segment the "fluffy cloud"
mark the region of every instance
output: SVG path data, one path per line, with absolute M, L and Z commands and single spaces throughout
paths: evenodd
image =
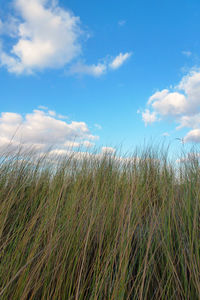
M 146 126 L 150 123 L 152 123 L 156 121 L 157 119 L 156 112 L 152 112 L 152 113 L 148 110 L 150 109 L 146 109 L 143 113 L 142 111 L 142 118 L 145 123 L 145 127 Z
M 111 65 L 109 65 L 111 69 L 117 69 L 122 66 L 122 65 L 132 54 L 133 53 L 128 53 L 128 52 L 124 54 L 122 53 L 120 53 L 117 57 L 116 56 L 113 60 L 110 64 Z
M 164 91 L 158 92 L 151 96 L 148 102 L 156 112 L 163 116 L 174 115 L 179 115 L 183 114 L 186 109 L 186 100 L 185 96 L 179 93 L 175 92 L 171 93 L 167 90 L 165 89 Z
M 175 128 L 178 130 L 182 128 L 189 128 L 193 129 L 188 133 L 184 139 L 184 142 L 200 142 L 200 101 L 200 71 L 193 71 L 183 77 L 179 84 L 172 89 L 171 91 L 167 89 L 162 90 L 155 93 L 150 97 L 147 103 L 147 108 L 142 113 L 142 118 L 146 126 L 148 123 L 152 123 L 162 119 L 169 119 L 174 121 L 174 122 L 179 125 Z
M 0 57 L 1 64 L 7 67 L 9 71 L 19 74 L 24 72 L 27 73 L 31 73 L 35 70 L 40 70 L 49 67 L 55 68 L 61 67 L 70 62 L 81 52 L 81 47 L 79 42 L 79 38 L 81 34 L 79 23 L 79 17 L 73 16 L 71 12 L 61 9 L 58 5 L 54 4 L 50 5 L 48 0 L 15 0 L 14 2 L 16 10 L 21 17 L 21 21 L 15 24 L 18 37 L 17 43 L 12 48 L 9 54 L 5 53 L 1 48 Z
M 191 114 L 196 114 L 196 113 L 200 106 L 200 72 L 198 71 L 193 71 L 188 74 L 189 75 L 184 76 L 180 83 L 177 87 L 178 89 L 183 91 L 186 95 L 187 101 L 186 113 Z
M 27 148 L 32 146 L 36 149 L 45 150 L 52 146 L 60 149 L 65 149 L 71 147 L 78 147 L 82 146 L 86 147 L 90 147 L 95 144 L 90 141 L 95 141 L 98 137 L 91 134 L 85 122 L 77 122 L 73 121 L 70 123 L 58 119 L 55 115 L 53 116 L 49 112 L 45 112 L 40 110 L 35 110 L 31 113 L 25 115 L 25 117 L 19 114 L 7 112 L 2 113 L 0 119 L 0 147 L 4 148 L 11 144 L 16 147 L 23 146 Z
M 195 129 L 190 131 L 189 131 L 184 139 L 184 142 L 189 142 L 200 143 L 200 129 Z

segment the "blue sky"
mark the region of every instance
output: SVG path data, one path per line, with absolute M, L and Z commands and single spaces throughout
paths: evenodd
M 48 145 L 57 143 L 57 149 L 63 151 L 76 140 L 76 146 L 94 146 L 114 147 L 123 144 L 124 151 L 129 151 L 135 146 L 143 143 L 145 139 L 165 140 L 173 143 L 176 137 L 183 138 L 185 143 L 191 144 L 200 142 L 200 20 L 200 0 L 153 0 L 119 1 L 75 0 L 61 1 L 35 0 L 2 0 L 0 6 L 0 146 L 7 145 L 12 138 L 16 145 L 20 143 L 27 145 L 35 144 L 40 149 L 45 149 Z

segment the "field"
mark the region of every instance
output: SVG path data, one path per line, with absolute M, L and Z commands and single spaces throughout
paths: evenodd
M 19 153 L 1 154 L 0 167 L 0 299 L 6 300 L 71 299 L 111 299 L 115 300 L 126 299 L 200 299 L 200 169 L 198 157 L 194 155 L 180 164 L 170 161 L 165 150 L 154 150 L 150 147 L 132 155 L 132 159 L 118 159 L 114 156 L 107 155 L 101 156 L 93 155 L 80 158 L 74 155 L 52 159 L 48 154 L 41 157 L 31 153 Z

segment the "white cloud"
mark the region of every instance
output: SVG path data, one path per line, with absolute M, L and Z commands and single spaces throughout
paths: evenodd
M 9 53 L 7 53 L 1 48 L 0 57 L 1 64 L 7 67 L 9 72 L 20 74 L 21 73 L 31 73 L 36 70 L 41 70 L 45 68 L 54 68 L 61 67 L 70 62 L 81 53 L 81 47 L 79 42 L 79 38 L 81 34 L 80 23 L 79 17 L 75 17 L 72 13 L 66 10 L 62 9 L 55 2 L 52 6 L 48 0 L 14 0 L 15 7 L 21 18 L 21 22 L 15 22 L 15 31 L 17 31 L 18 36 L 18 40 Z
M 107 69 L 107 65 L 104 63 L 98 63 L 97 65 L 93 64 L 94 65 L 88 65 L 80 63 L 77 64 L 72 66 L 70 70 L 70 73 L 75 74 L 82 74 L 91 75 L 97 77 L 98 77 L 106 73 Z
M 142 113 L 142 118 L 146 126 L 148 123 L 152 123 L 162 119 L 169 119 L 175 122 L 177 130 L 184 128 L 189 128 L 194 129 L 186 135 L 184 142 L 188 142 L 191 141 L 196 142 L 200 142 L 198 135 L 200 126 L 200 71 L 196 70 L 193 70 L 184 76 L 178 85 L 170 88 L 172 90 L 166 89 L 162 90 L 155 93 L 150 97 L 147 103 L 147 107 Z
M 196 114 L 197 110 L 200 106 L 200 72 L 198 71 L 191 71 L 188 75 L 184 76 L 180 83 L 177 87 L 177 89 L 182 90 L 185 95 L 186 93 L 187 101 L 186 113 L 192 114 Z
M 132 53 L 128 53 L 128 52 L 124 54 L 122 53 L 120 53 L 117 57 L 116 56 L 113 60 L 109 65 L 111 69 L 117 69 L 122 66 L 125 61 L 132 55 Z
M 14 146 L 35 147 L 39 149 L 44 150 L 51 146 L 56 147 L 59 149 L 63 149 L 67 147 L 79 146 L 90 147 L 95 144 L 90 141 L 95 141 L 98 137 L 91 134 L 85 122 L 77 122 L 73 121 L 70 123 L 58 119 L 53 116 L 47 112 L 39 110 L 35 110 L 31 113 L 25 115 L 25 117 L 19 114 L 7 112 L 1 114 L 0 121 L 0 148 L 7 146 L 11 141 Z
M 145 127 L 146 125 L 147 127 L 148 123 L 152 123 L 156 121 L 157 119 L 156 112 L 152 112 L 152 113 L 148 110 L 150 109 L 146 109 L 143 113 L 142 111 L 142 118 L 145 123 Z
M 91 148 L 91 147 L 95 146 L 95 144 L 89 141 L 83 141 L 79 142 L 73 141 L 68 141 L 64 143 L 64 146 L 68 148 L 79 148 L 83 146 L 87 148 Z
M 189 142 L 200 143 L 200 129 L 193 129 L 195 130 L 190 130 L 192 131 L 188 132 L 184 139 L 184 142 Z
M 191 71 L 187 75 L 183 77 L 179 84 L 174 88 L 176 90 L 171 92 L 167 89 L 162 90 L 155 93 L 148 99 L 147 105 L 155 111 L 162 116 L 174 116 L 172 117 L 178 116 L 182 117 L 183 116 L 190 116 L 195 115 L 200 107 L 200 72 L 196 71 Z
M 111 69 L 113 70 L 117 69 L 122 66 L 125 61 L 133 54 L 129 53 L 126 53 L 124 54 L 120 53 L 119 55 L 114 58 L 110 63 L 108 60 L 109 59 L 103 59 L 103 62 L 101 63 L 90 65 L 85 64 L 80 62 L 74 65 L 70 68 L 70 73 L 75 74 L 82 74 L 91 75 L 97 77 L 98 77 L 108 72 L 110 68 Z
M 69 69 L 71 73 L 86 74 L 98 77 L 106 73 L 109 69 L 118 69 L 131 55 L 131 53 L 119 54 L 110 64 L 107 62 L 92 64 L 91 65 L 74 62 L 74 59 L 80 59 L 80 55 L 82 51 L 80 38 L 83 34 L 80 24 L 80 18 L 73 15 L 71 11 L 60 7 L 57 0 L 12 0 L 15 13 L 17 17 L 13 16 L 8 17 L 8 21 L 4 22 L 0 21 L 0 34 L 13 38 L 13 44 L 9 50 L 5 50 L 7 47 L 0 40 L 0 66 L 6 67 L 9 72 L 17 74 L 32 74 L 37 71 L 41 71 L 47 68 L 60 68 L 70 64 Z
M 51 110 L 49 110 L 48 113 L 50 116 L 56 116 L 56 112 Z
M 186 99 L 184 95 L 176 92 L 171 93 L 167 90 L 165 89 L 164 91 L 158 92 L 151 96 L 148 102 L 156 112 L 163 116 L 180 115 L 184 113 L 186 109 L 186 103 L 187 105 Z
M 200 127 L 200 113 L 198 113 L 194 115 L 182 115 L 184 116 L 180 117 L 179 122 L 180 123 L 179 126 L 176 127 L 177 130 L 184 128 L 192 128 L 194 129 Z
M 169 92 L 169 90 L 165 89 L 161 91 L 159 91 L 155 93 L 149 98 L 148 103 L 149 104 L 150 104 L 156 100 L 165 98 Z

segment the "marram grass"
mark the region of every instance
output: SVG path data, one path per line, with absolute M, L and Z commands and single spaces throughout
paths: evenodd
M 0 162 L 0 299 L 6 300 L 73 299 L 114 299 L 200 299 L 200 167 L 195 157 L 178 165 L 169 162 L 165 153 L 156 153 L 147 148 L 139 157 L 128 160 L 118 159 L 114 156 L 90 156 L 80 159 L 75 156 L 52 160 L 48 155 L 36 159 L 35 155 L 10 154 L 6 156 L 2 154 Z

